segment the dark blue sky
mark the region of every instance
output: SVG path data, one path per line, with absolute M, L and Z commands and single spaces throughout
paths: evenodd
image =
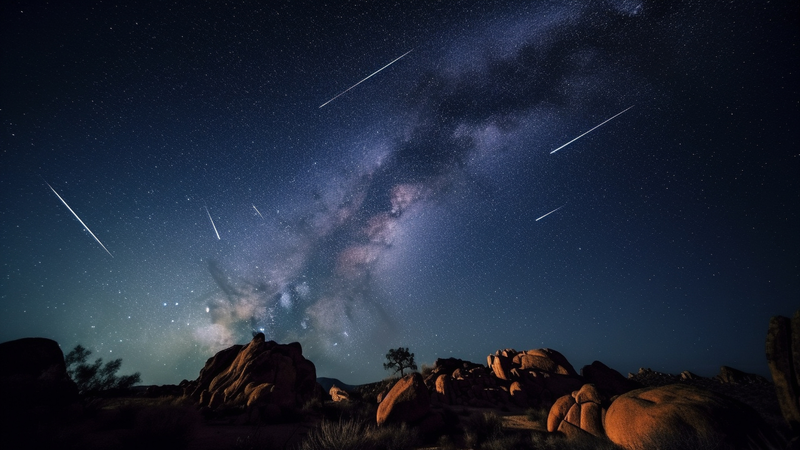
M 255 7 L 252 2 L 88 4 L 82 6 L 9 1 L 2 5 L 0 212 L 0 341 L 36 335 L 56 339 L 66 351 L 79 342 L 103 358 L 123 358 L 123 372 L 141 371 L 144 384 L 195 379 L 206 358 L 258 330 L 280 342 L 299 341 L 321 375 L 361 384 L 384 377 L 383 356 L 390 347 L 409 346 L 420 364 L 451 356 L 481 362 L 498 348 L 555 348 L 579 368 L 598 359 L 624 373 L 640 368 L 714 375 L 722 364 L 765 375 L 764 340 L 769 317 L 800 308 L 800 22 L 800 5 L 791 0 L 756 4 L 614 0 L 586 2 L 447 1 L 347 2 L 278 1 Z M 331 102 L 323 104 L 408 51 L 405 56 Z M 552 151 L 631 106 L 627 111 L 551 155 Z M 94 235 L 87 231 L 48 185 L 57 192 Z

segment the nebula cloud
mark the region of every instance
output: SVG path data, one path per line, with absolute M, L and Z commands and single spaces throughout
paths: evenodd
M 463 177 L 481 177 L 496 171 L 496 156 L 520 135 L 532 133 L 530 126 L 545 127 L 557 120 L 556 111 L 587 104 L 621 104 L 621 87 L 611 81 L 618 78 L 619 65 L 607 54 L 596 49 L 596 14 L 635 15 L 641 7 L 621 0 L 604 9 L 549 6 L 523 20 L 509 17 L 455 41 L 445 61 L 427 61 L 420 55 L 419 75 L 402 105 L 404 122 L 394 137 L 375 146 L 384 149 L 382 155 L 360 164 L 367 169 L 321 181 L 312 201 L 297 209 L 295 215 L 284 220 L 290 225 L 273 241 L 282 241 L 271 252 L 260 273 L 250 278 L 228 276 L 218 263 L 211 262 L 208 269 L 221 291 L 207 303 L 212 326 L 201 331 L 204 342 L 227 346 L 250 330 L 263 331 L 271 340 L 300 340 L 315 361 L 334 361 L 353 351 L 382 350 L 402 321 L 392 314 L 394 303 L 374 284 L 381 260 L 391 253 L 406 222 L 407 212 L 447 198 Z M 627 76 L 625 90 L 642 89 L 644 84 Z M 481 42 L 467 47 L 465 42 Z

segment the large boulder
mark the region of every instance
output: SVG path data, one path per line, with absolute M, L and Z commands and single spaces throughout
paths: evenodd
M 595 361 L 590 365 L 584 366 L 581 370 L 581 374 L 587 383 L 594 384 L 597 390 L 609 398 L 618 395 L 643 387 L 640 383 L 625 377 L 617 371 L 608 367 L 600 361 Z
M 412 423 L 423 419 L 430 410 L 430 395 L 422 377 L 419 373 L 414 372 L 398 380 L 379 405 L 376 418 L 378 425 L 386 423 Z
M 695 387 L 681 384 L 638 389 L 621 395 L 611 403 L 605 415 L 604 424 L 606 434 L 611 441 L 628 450 L 639 450 L 661 448 L 723 449 L 746 449 L 777 448 L 778 444 L 773 432 L 754 410 L 744 404 L 725 396 Z
M 68 404 L 78 399 L 78 388 L 68 376 L 63 353 L 57 342 L 44 338 L 24 338 L 0 344 L 0 404 L 5 411 L 12 411 L 16 408 L 26 408 L 38 406 L 59 406 Z
M 781 410 L 794 435 L 800 435 L 800 310 L 798 310 L 792 319 L 781 316 L 772 317 L 769 324 L 766 342 L 766 353 L 768 365 L 772 376 Z
M 558 399 L 550 410 L 547 421 L 547 428 L 550 433 L 558 431 L 565 434 L 570 438 L 580 434 L 587 433 L 602 438 L 605 434 L 603 429 L 604 399 L 593 384 L 586 384 L 579 389 Z
M 316 370 L 314 364 L 302 356 L 302 348 L 299 343 L 279 344 L 273 341 L 265 341 L 264 334 L 258 333 L 249 344 L 243 346 L 239 345 L 223 350 L 208 360 L 198 379 L 191 383 L 187 390 L 200 405 L 214 409 L 222 406 L 231 407 L 263 407 L 267 405 L 275 405 L 279 407 L 300 407 L 320 393 L 316 381 Z

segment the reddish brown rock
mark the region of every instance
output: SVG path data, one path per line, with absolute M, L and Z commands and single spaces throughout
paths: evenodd
M 601 405 L 593 402 L 587 402 L 580 404 L 581 409 L 580 414 L 580 428 L 585 431 L 595 436 L 600 437 L 606 435 L 603 426 L 603 419 L 604 415 Z
M 548 431 L 561 431 L 569 437 L 575 434 L 575 428 L 598 437 L 604 436 L 603 423 L 604 410 L 602 406 L 603 398 L 593 385 L 585 384 L 580 389 L 558 399 L 551 409 L 547 423 Z
M 378 408 L 376 418 L 378 425 L 386 423 L 401 423 L 403 422 L 412 423 L 425 417 L 430 409 L 430 397 L 421 375 L 415 372 L 404 377 L 397 382 L 381 402 Z
M 610 440 L 628 450 L 636 450 L 654 448 L 723 448 L 727 449 L 770 448 L 777 445 L 772 431 L 751 408 L 733 399 L 695 387 L 680 384 L 638 389 L 619 396 L 609 407 L 604 419 L 605 431 Z
M 448 404 L 453 404 L 454 398 L 453 387 L 451 381 L 450 376 L 445 374 L 441 374 L 436 378 L 435 385 L 435 391 L 439 394 L 441 402 Z
M 534 369 L 539 371 L 553 373 L 563 375 L 576 376 L 577 372 L 564 356 L 560 352 L 547 348 L 535 349 L 524 352 L 524 356 L 520 356 L 520 367 L 524 370 Z
M 349 393 L 335 385 L 333 385 L 329 391 L 330 398 L 335 402 L 350 401 L 350 397 Z
M 560 424 L 566 417 L 572 406 L 575 405 L 575 399 L 570 395 L 566 395 L 559 398 L 553 405 L 550 410 L 547 421 L 547 430 L 550 432 L 554 432 L 558 430 Z
M 315 366 L 302 356 L 302 348 L 298 342 L 284 345 L 265 340 L 264 335 L 260 333 L 248 344 L 234 346 L 220 352 L 208 360 L 198 379 L 190 383 L 187 389 L 200 406 L 207 406 L 213 409 L 222 406 L 245 406 L 262 408 L 267 405 L 272 404 L 282 407 L 300 407 L 319 394 Z

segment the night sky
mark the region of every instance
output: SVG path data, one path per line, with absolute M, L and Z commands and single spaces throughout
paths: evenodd
M 279 342 L 299 341 L 319 373 L 356 385 L 389 376 L 382 366 L 388 348 L 409 347 L 421 365 L 449 356 L 480 362 L 498 349 L 554 348 L 578 368 L 597 359 L 625 374 L 643 367 L 674 373 L 687 370 L 710 377 L 723 365 L 767 375 L 764 345 L 769 317 L 792 314 L 800 305 L 800 3 L 794 0 L 753 2 L 647 1 L 332 1 L 249 2 L 2 2 L 0 82 L 0 230 L 0 342 L 34 335 L 56 339 L 66 353 L 79 342 L 104 359 L 123 358 L 122 373 L 141 372 L 143 384 L 166 384 L 196 378 L 206 359 L 229 345 L 250 341 L 254 329 Z

